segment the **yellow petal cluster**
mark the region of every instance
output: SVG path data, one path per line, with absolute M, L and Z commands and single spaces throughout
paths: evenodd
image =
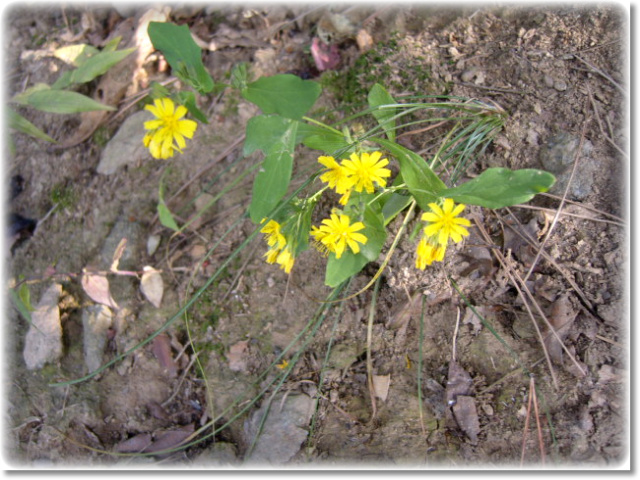
M 282 226 L 274 220 L 270 220 L 260 231 L 265 234 L 265 240 L 270 248 L 265 254 L 267 263 L 271 264 L 276 263 L 288 274 L 289 274 L 295 262 L 295 259 L 292 253 L 289 245 L 287 245 L 286 237 L 282 234 L 281 230 Z
M 182 118 L 187 114 L 187 110 L 184 106 L 180 105 L 176 108 L 174 102 L 168 98 L 162 98 L 160 99 L 155 99 L 153 105 L 147 105 L 145 109 L 152 113 L 156 118 L 145 122 L 144 127 L 148 132 L 143 139 L 144 146 L 148 148 L 152 156 L 157 159 L 167 159 L 173 156 L 176 150 L 180 152 L 186 147 L 185 137 L 191 139 L 193 136 L 197 127 L 197 122 Z
M 347 215 L 340 213 L 332 213 L 329 219 L 324 219 L 320 227 L 312 227 L 311 235 L 331 252 L 335 253 L 336 258 L 340 258 L 348 246 L 354 254 L 360 253 L 360 244 L 365 244 L 368 240 L 366 236 L 358 231 L 365 229 L 363 222 L 356 222 L 352 224 L 350 219 Z
M 429 203 L 430 211 L 423 214 L 421 218 L 427 223 L 423 230 L 423 237 L 418 244 L 416 251 L 416 268 L 423 270 L 434 261 L 442 261 L 444 257 L 446 249 L 450 239 L 457 243 L 470 234 L 467 229 L 471 224 L 469 220 L 459 216 L 463 211 L 466 205 L 460 204 L 456 206 L 453 200 L 448 198 L 444 200 L 442 207 L 436 203 Z
M 331 156 L 322 156 L 317 159 L 323 166 L 327 167 L 327 171 L 321 175 L 320 179 L 342 196 L 339 203 L 346 206 L 352 191 L 373 193 L 375 184 L 381 187 L 386 187 L 386 179 L 391 175 L 391 171 L 385 167 L 389 163 L 386 158 L 382 158 L 382 152 L 376 151 L 371 153 L 351 154 L 349 158 L 339 163 Z

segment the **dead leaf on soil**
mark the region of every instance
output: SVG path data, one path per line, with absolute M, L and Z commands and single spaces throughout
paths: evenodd
M 566 338 L 572 325 L 576 318 L 578 313 L 574 308 L 569 299 L 568 295 L 564 294 L 553 303 L 549 317 L 549 321 L 556 332 L 560 340 L 551 332 L 547 333 L 544 339 L 545 346 L 553 362 L 557 364 L 562 364 L 562 356 L 563 350 L 562 343 Z
M 123 238 L 119 243 L 114 252 L 112 260 L 112 264 L 109 271 L 116 273 L 118 272 L 119 262 L 126 248 L 127 239 Z
M 480 429 L 476 406 L 474 398 L 470 396 L 473 382 L 470 375 L 453 359 L 449 366 L 448 378 L 446 392 L 446 397 L 447 405 L 452 407 L 453 417 L 458 425 L 470 439 L 472 444 L 476 444 L 478 440 L 478 434 Z
M 28 369 L 32 370 L 43 367 L 46 363 L 56 361 L 62 356 L 62 328 L 60 322 L 60 313 L 58 305 L 59 299 L 62 292 L 62 285 L 54 283 L 47 289 L 31 314 L 31 326 L 26 336 L 23 356 Z
M 143 273 L 140 284 L 141 291 L 147 300 L 157 308 L 160 308 L 161 302 L 163 295 L 163 290 L 164 286 L 162 277 L 159 271 L 149 266 L 145 266 L 143 269 Z
M 466 308 L 465 316 L 462 323 L 465 324 L 470 324 L 473 334 L 476 335 L 479 333 L 482 328 L 482 321 L 475 312 L 476 312 L 480 315 L 485 316 L 488 309 L 488 307 L 476 306 L 475 311 L 470 308 Z
M 111 297 L 108 280 L 104 274 L 93 273 L 89 272 L 84 268 L 83 271 L 81 282 L 82 287 L 89 297 L 96 302 L 117 310 L 119 308 L 115 300 Z
M 478 435 L 480 431 L 480 426 L 474 398 L 466 395 L 459 395 L 455 405 L 453 405 L 453 413 L 457 423 L 474 445 L 478 443 Z
M 152 350 L 162 367 L 168 371 L 169 377 L 173 378 L 177 375 L 178 367 L 172 356 L 169 336 L 163 333 L 154 338 L 152 346 Z
M 158 432 L 154 435 L 154 440 L 150 446 L 145 449 L 145 453 L 150 453 L 159 452 L 165 450 L 178 448 L 181 445 L 194 433 L 194 424 L 189 424 L 176 429 L 175 429 Z
M 446 391 L 446 400 L 448 405 L 452 405 L 455 402 L 458 395 L 467 395 L 471 393 L 471 389 L 473 382 L 469 374 L 454 360 L 452 360 L 449 365 L 448 376 Z
M 389 390 L 390 382 L 390 375 L 389 374 L 385 375 L 373 375 L 372 378 L 373 388 L 375 396 L 384 402 L 387 398 Z
M 152 435 L 151 433 L 141 433 L 119 443 L 115 447 L 115 451 L 121 453 L 153 453 L 177 448 L 185 442 L 194 432 L 194 424 L 189 424 L 181 427 L 169 430 L 164 430 L 156 432 Z M 159 458 L 169 454 L 158 455 Z
M 134 436 L 117 444 L 114 449 L 117 453 L 140 453 L 145 452 L 147 448 L 151 445 L 152 441 L 151 434 L 147 433 L 142 433 Z

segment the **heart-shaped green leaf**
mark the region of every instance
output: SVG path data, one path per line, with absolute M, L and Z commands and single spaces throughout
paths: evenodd
M 242 91 L 242 96 L 259 107 L 264 114 L 276 113 L 287 118 L 298 120 L 309 111 L 321 93 L 321 86 L 316 82 L 309 80 L 303 80 L 297 76 L 289 74 L 282 74 L 269 77 L 263 77 L 258 80 L 247 85 Z
M 546 192 L 555 182 L 555 177 L 551 174 L 542 170 L 532 169 L 511 170 L 506 168 L 489 168 L 476 178 L 456 187 L 443 190 L 439 192 L 439 196 L 452 199 L 457 202 L 472 205 L 477 205 L 494 209 L 525 203 L 539 193 Z
M 204 66 L 201 57 L 201 48 L 195 43 L 187 26 L 183 25 L 179 26 L 171 23 L 157 22 L 149 22 L 148 33 L 154 47 L 161 52 L 177 76 L 188 83 L 200 93 L 202 94 L 211 92 L 214 87 L 213 80 Z
M 259 148 L 265 155 L 261 169 L 254 180 L 252 200 L 249 210 L 251 219 L 256 223 L 267 217 L 286 193 L 290 182 L 293 162 L 293 155 L 296 143 L 296 133 L 298 122 L 277 115 L 263 115 L 251 118 L 247 125 L 244 152 L 246 156 Z

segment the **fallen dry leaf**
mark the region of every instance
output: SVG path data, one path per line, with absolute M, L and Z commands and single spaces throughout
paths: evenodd
M 469 438 L 472 444 L 478 444 L 478 435 L 480 431 L 480 426 L 475 401 L 473 397 L 464 395 L 459 395 L 456 400 L 456 402 L 453 406 L 453 414 L 459 426 Z
M 171 351 L 171 346 L 169 336 L 163 333 L 156 336 L 153 341 L 152 348 L 153 354 L 155 355 L 162 367 L 168 371 L 169 377 L 173 378 L 177 375 L 178 367 L 173 358 Z
M 373 375 L 372 378 L 373 388 L 375 396 L 384 402 L 387 398 L 389 390 L 390 382 L 390 375 L 389 374 L 385 375 Z
M 119 309 L 118 305 L 112 297 L 111 297 L 108 280 L 105 275 L 89 272 L 83 269 L 83 272 L 81 282 L 82 287 L 89 297 L 94 301 L 114 309 Z
M 448 376 L 446 391 L 446 400 L 448 405 L 452 405 L 455 402 L 458 395 L 467 395 L 471 393 L 471 389 L 473 382 L 469 374 L 454 360 L 452 360 L 449 365 Z
M 160 271 L 148 266 L 143 267 L 143 273 L 140 284 L 140 289 L 147 300 L 157 308 L 160 307 L 163 294 L 163 290 L 164 286 L 162 277 Z
M 449 366 L 448 378 L 446 392 L 446 397 L 447 405 L 450 406 L 455 420 L 458 425 L 470 439 L 473 444 L 477 444 L 479 429 L 479 422 L 474 398 L 470 396 L 473 382 L 471 376 L 453 359 Z
M 119 262 L 126 248 L 127 240 L 126 238 L 122 238 L 115 250 L 113 256 L 112 260 L 112 264 L 109 270 L 113 272 L 118 272 Z
M 569 299 L 568 295 L 564 294 L 553 303 L 549 317 L 549 321 L 558 335 L 559 339 L 552 332 L 548 332 L 544 339 L 544 343 L 552 361 L 557 364 L 562 364 L 562 355 L 563 351 L 562 342 L 566 338 L 573 323 L 577 316 L 577 312 L 574 308 Z

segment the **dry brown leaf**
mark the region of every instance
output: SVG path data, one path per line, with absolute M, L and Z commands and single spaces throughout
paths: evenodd
M 152 350 L 162 367 L 166 369 L 170 377 L 172 378 L 176 376 L 178 371 L 178 367 L 172 356 L 169 336 L 163 333 L 154 338 L 152 346 Z
M 94 301 L 114 309 L 119 309 L 118 305 L 112 297 L 111 297 L 108 280 L 104 274 L 92 273 L 83 269 L 83 272 L 81 282 L 82 287 L 89 297 Z
M 446 391 L 446 400 L 448 405 L 452 406 L 454 404 L 458 395 L 467 395 L 471 393 L 471 389 L 473 382 L 469 374 L 454 360 L 452 360 L 449 365 L 448 376 Z
M 478 443 L 478 435 L 480 431 L 480 425 L 474 398 L 470 396 L 463 395 L 459 395 L 453 408 L 453 413 L 457 423 L 474 445 Z
M 118 272 L 119 262 L 126 248 L 127 240 L 126 238 L 122 238 L 115 250 L 112 259 L 112 264 L 109 270 L 113 272 Z
M 373 375 L 372 378 L 373 388 L 375 396 L 384 402 L 387 398 L 389 390 L 390 382 L 390 375 L 389 374 L 385 375 Z
M 577 316 L 577 312 L 571 303 L 567 294 L 564 294 L 555 301 L 551 308 L 551 313 L 548 319 L 556 332 L 560 340 L 551 332 L 548 332 L 544 339 L 545 345 L 552 361 L 557 364 L 562 364 L 562 355 L 563 351 L 562 342 L 566 338 L 573 323 Z
M 162 277 L 160 271 L 148 266 L 143 267 L 143 273 L 140 284 L 140 289 L 147 300 L 157 308 L 160 307 L 163 295 L 163 290 L 164 286 Z

